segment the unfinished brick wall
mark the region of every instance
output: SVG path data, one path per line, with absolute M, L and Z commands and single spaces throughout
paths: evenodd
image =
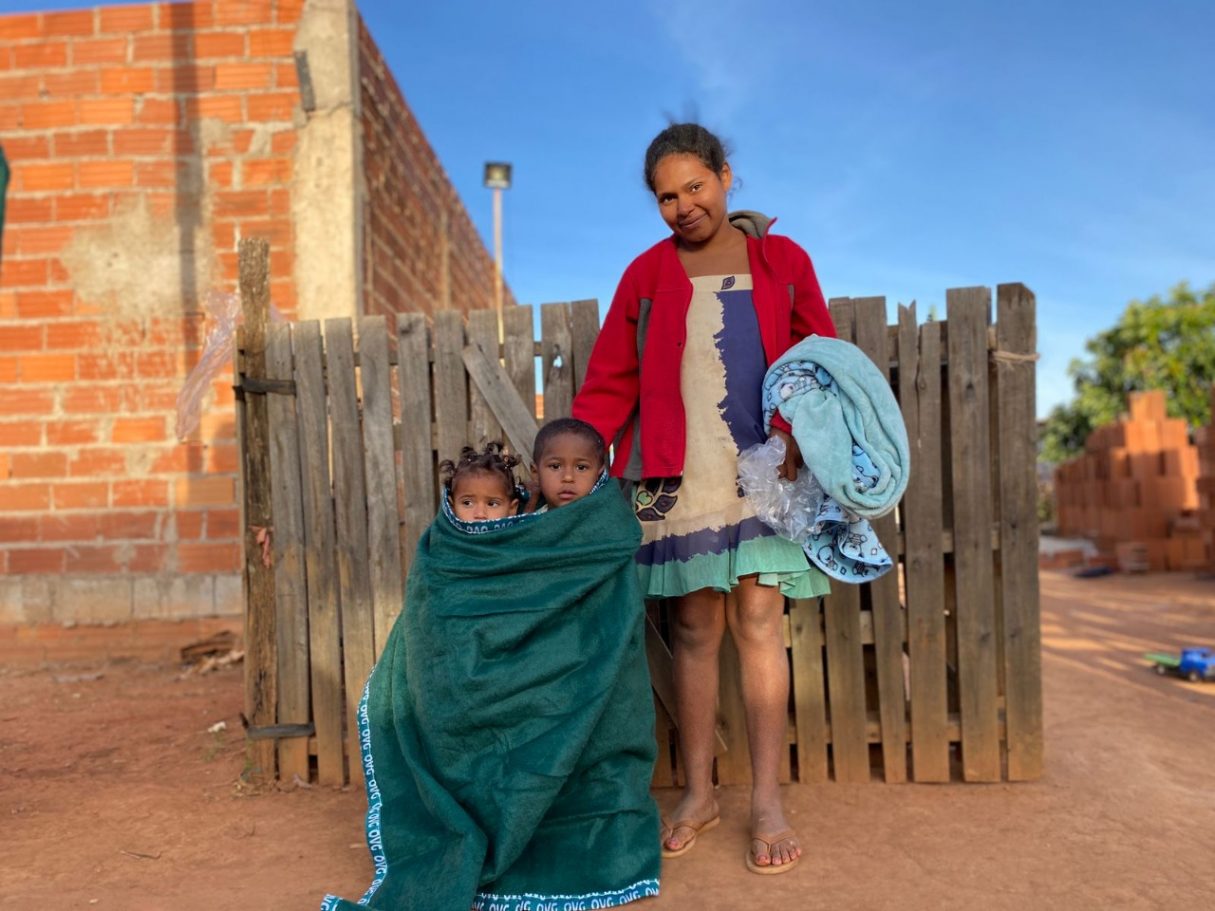
M 238 239 L 258 235 L 271 242 L 271 299 L 289 317 L 305 307 L 297 286 L 296 254 L 314 234 L 317 155 L 305 152 L 311 115 L 302 108 L 293 51 L 307 32 L 313 42 L 342 9 L 302 0 L 200 0 L 0 17 L 0 141 L 13 168 L 0 270 L 0 622 L 103 621 L 240 612 L 241 539 L 231 368 L 213 380 L 200 426 L 187 443 L 175 439 L 176 397 L 202 350 L 208 293 L 236 290 Z M 363 186 L 365 299 L 335 302 L 342 313 L 426 310 L 446 300 L 463 309 L 492 303 L 493 264 L 365 28 L 359 47 L 365 155 L 345 164 L 354 174 L 347 187 Z
M 455 308 L 463 311 L 494 306 L 494 266 L 474 226 L 431 147 L 428 143 L 366 26 L 359 20 L 359 66 L 364 174 L 367 194 L 364 207 L 364 294 L 367 313 L 424 312 Z M 509 289 L 504 287 L 504 306 L 513 304 Z

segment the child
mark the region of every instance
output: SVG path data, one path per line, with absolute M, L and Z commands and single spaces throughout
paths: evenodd
M 481 452 L 467 446 L 462 449 L 457 463 L 446 459 L 439 466 L 445 490 L 450 498 L 451 507 L 457 518 L 466 522 L 481 522 L 504 518 L 518 511 L 517 485 L 513 470 L 519 462 L 518 458 L 506 452 L 502 442 L 489 442 Z
M 531 513 L 512 515 L 501 449 L 463 457 L 450 467 L 452 494 L 419 542 L 409 573 L 405 603 L 365 689 L 357 715 L 368 803 L 367 838 L 375 869 L 374 880 L 358 904 L 327 895 L 325 911 L 356 911 L 359 907 L 396 911 L 536 911 L 541 908 L 604 908 L 624 905 L 659 893 L 659 817 L 649 787 L 656 750 L 652 699 L 644 643 L 644 610 L 633 560 L 641 536 L 638 521 L 616 485 L 605 482 L 603 443 L 594 429 L 578 421 L 558 420 L 542 428 L 534 446 L 536 497 L 546 502 Z

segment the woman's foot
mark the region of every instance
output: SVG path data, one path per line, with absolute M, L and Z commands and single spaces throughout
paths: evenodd
M 761 803 L 753 800 L 751 827 L 752 839 L 748 857 L 748 868 L 757 868 L 755 872 L 768 872 L 767 868 L 771 868 L 771 872 L 786 871 L 796 863 L 802 853 L 799 839 L 789 825 L 778 799 Z
M 702 798 L 686 793 L 669 815 L 664 819 L 661 837 L 664 856 L 669 858 L 683 853 L 690 848 L 699 833 L 716 825 L 720 817 L 718 804 L 712 797 Z

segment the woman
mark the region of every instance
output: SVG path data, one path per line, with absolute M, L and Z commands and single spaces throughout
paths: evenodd
M 674 124 L 655 137 L 645 156 L 645 179 L 672 234 L 640 255 L 625 271 L 595 346 L 573 412 L 616 446 L 611 474 L 637 483 L 633 502 L 644 531 L 637 560 L 646 597 L 673 599 L 672 622 L 677 713 L 687 786 L 662 833 L 663 857 L 677 857 L 691 848 L 698 834 L 719 822 L 712 773 L 719 648 L 727 625 L 739 652 L 753 772 L 751 836 L 745 864 L 756 873 L 787 873 L 797 862 L 802 850 L 784 815 L 778 784 L 781 751 L 785 749 L 789 672 L 782 631 L 784 597 L 815 597 L 828 591 L 826 577 L 810 566 L 799 546 L 775 535 L 756 519 L 737 487 L 737 454 L 764 439 L 760 388 L 766 367 L 802 337 L 835 334 L 809 256 L 788 238 L 766 233 L 771 221 L 755 212 L 726 213 L 733 175 L 720 140 L 699 124 Z M 795 477 L 801 458 L 787 424 L 777 415 L 771 432 L 784 440 L 787 454 L 782 476 Z

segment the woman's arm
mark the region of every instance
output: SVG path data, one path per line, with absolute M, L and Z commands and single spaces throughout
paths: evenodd
M 600 434 L 606 445 L 611 446 L 633 412 L 639 398 L 640 376 L 636 336 L 639 303 L 630 269 L 622 277 L 592 350 L 584 381 L 572 404 L 572 416 L 592 425 Z

